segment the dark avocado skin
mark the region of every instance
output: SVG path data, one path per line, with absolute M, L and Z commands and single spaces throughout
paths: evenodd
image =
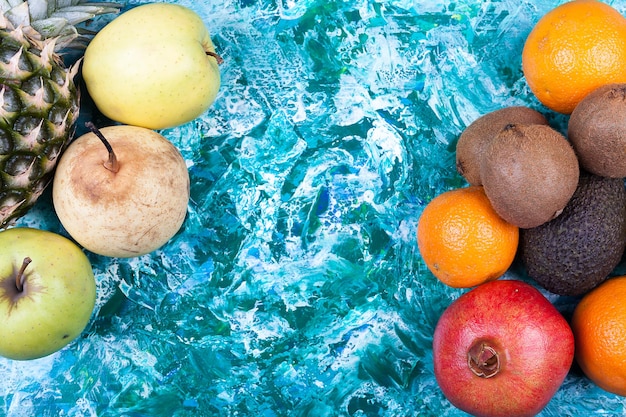
M 626 245 L 626 191 L 623 178 L 609 178 L 581 172 L 578 186 L 571 199 L 559 216 L 554 219 L 535 228 L 520 230 L 520 256 L 529 277 L 547 290 L 558 295 L 575 296 L 585 294 L 605 280 L 622 259 Z

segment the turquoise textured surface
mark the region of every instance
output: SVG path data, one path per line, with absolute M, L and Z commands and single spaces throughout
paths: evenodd
M 163 249 L 135 259 L 113 259 L 89 254 L 98 280 L 99 297 L 93 319 L 82 336 L 62 351 L 36 361 L 18 362 L 0 359 L 0 416 L 261 416 L 464 416 L 440 393 L 433 375 L 431 342 L 436 320 L 449 303 L 464 291 L 447 288 L 430 274 L 419 256 L 415 235 L 417 220 L 426 203 L 443 191 L 466 185 L 454 168 L 454 149 L 459 132 L 480 115 L 507 105 L 528 105 L 545 113 L 555 127 L 563 126 L 563 118 L 546 111 L 531 94 L 521 73 L 521 51 L 526 36 L 539 18 L 560 1 L 350 0 L 180 0 L 202 16 L 224 61 L 220 94 L 211 109 L 195 121 L 160 132 L 182 150 L 191 174 L 191 201 L 184 227 Z M 541 416 L 623 415 L 625 400 L 598 389 L 575 367 Z M 63 233 L 47 195 L 20 223 Z M 545 294 L 567 315 L 577 300 Z M 609 2 L 624 14 L 626 1 Z M 525 278 L 518 266 L 506 276 Z

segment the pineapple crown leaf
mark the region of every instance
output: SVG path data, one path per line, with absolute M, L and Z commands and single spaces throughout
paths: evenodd
M 75 26 L 90 20 L 99 15 L 118 13 L 123 4 L 112 2 L 103 2 L 91 3 L 84 0 L 31 0 L 27 1 L 13 0 L 0 0 L 0 6 L 4 19 L 9 21 L 13 27 L 23 26 L 28 35 L 37 39 L 43 39 L 55 37 L 59 38 L 56 45 L 58 50 L 62 49 L 71 45 L 81 45 L 80 41 L 74 44 L 75 39 L 85 36 Z M 0 27 L 7 28 L 1 24 Z
M 35 32 L 32 27 L 21 25 L 23 24 L 16 25 L 9 20 L 4 14 L 0 18 L 0 29 L 6 30 L 9 34 L 11 38 L 24 46 L 28 46 L 30 44 L 35 44 L 39 47 L 43 47 L 39 33 Z

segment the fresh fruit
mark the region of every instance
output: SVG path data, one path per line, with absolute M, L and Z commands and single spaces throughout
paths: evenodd
M 121 123 L 155 129 L 172 127 L 193 120 L 207 110 L 216 98 L 220 84 L 219 63 L 222 59 L 215 54 L 215 48 L 203 21 L 194 11 L 179 5 L 164 3 L 153 3 L 139 6 L 126 11 L 103 28 L 94 38 L 86 49 L 82 72 L 87 88 L 97 107 L 106 116 Z
M 495 213 L 481 186 L 471 186 L 445 192 L 434 198 L 425 208 L 418 222 L 417 235 L 419 251 L 425 263 L 434 276 L 448 286 L 460 288 L 472 287 L 497 278 L 504 274 L 514 260 L 518 245 L 519 235 L 518 228 L 506 222 Z
M 568 323 L 555 307 L 533 286 L 517 280 L 497 280 L 479 286 L 462 295 L 445 310 L 436 326 L 433 339 L 433 357 L 435 377 L 446 398 L 456 407 L 475 416 L 496 417 L 534 416 L 544 408 L 560 387 L 570 368 L 574 355 L 574 338 Z
M 589 172 L 602 176 L 620 178 L 626 178 L 626 83 L 620 84 L 610 84 L 597 88 L 584 98 L 576 107 L 570 117 L 568 127 L 568 137 L 578 156 L 580 165 Z
M 575 0 L 563 4 L 551 10 L 540 19 L 527 37 L 522 54 L 522 67 L 528 85 L 537 98 L 547 107 L 559 113 L 570 114 L 581 100 L 593 90 L 605 84 L 626 82 L 626 19 L 616 10 L 607 4 L 594 0 Z
M 576 351 L 575 358 L 585 375 L 602 389 L 621 396 L 626 396 L 626 302 L 626 275 L 608 279 L 583 297 L 573 312 L 571 323 L 576 342 Z
M 604 281 L 620 261 L 626 247 L 626 191 L 623 179 L 602 177 L 582 172 L 575 192 L 561 214 L 555 219 L 536 228 L 520 230 L 520 258 L 525 266 L 529 276 L 546 289 L 556 294 L 574 296 L 582 295 Z
M 521 228 L 531 228 L 536 227 L 558 216 L 573 194 L 578 184 L 579 168 L 577 157 L 567 139 L 557 131 L 546 125 L 507 125 L 495 138 L 484 151 L 481 166 L 481 178 L 485 191 L 495 210 L 504 220 Z
M 135 257 L 151 252 L 159 248 L 172 238 L 180 228 L 186 216 L 189 197 L 189 175 L 185 161 L 177 148 L 163 136 L 152 130 L 135 126 L 115 125 L 88 133 L 74 140 L 61 157 L 54 178 L 52 194 L 54 208 L 63 226 L 72 237 L 85 248 L 97 254 L 114 257 Z
M 509 124 L 548 124 L 546 118 L 539 112 L 528 107 L 522 106 L 511 106 L 502 108 L 483 115 L 477 119 L 464 129 L 459 138 L 456 147 L 456 166 L 457 170 L 467 181 L 471 185 L 483 185 L 480 176 L 480 163 L 484 150 L 487 145 L 496 135 L 501 130 Z
M 3 13 L 0 19 L 0 85 L 0 110 L 2 115 L 0 122 L 0 227 L 6 227 L 12 224 L 32 207 L 51 180 L 58 157 L 70 139 L 74 122 L 77 118 L 79 109 L 79 97 L 73 80 L 78 70 L 77 64 L 67 69 L 56 51 L 66 47 L 79 37 L 73 25 L 99 14 L 115 11 L 120 6 L 108 3 L 85 5 L 83 1 L 74 1 L 72 6 L 60 6 L 46 2 L 34 12 L 28 2 L 4 2 L 0 7 Z M 9 4 L 20 4 L 12 8 Z
M 0 245 L 3 249 L 0 259 L 0 315 L 2 322 L 0 329 L 0 355 L 11 359 L 22 360 L 36 359 L 58 351 L 80 335 L 90 320 L 96 300 L 96 284 L 90 262 L 78 246 L 65 237 L 51 232 L 29 228 L 17 227 L 0 232 Z

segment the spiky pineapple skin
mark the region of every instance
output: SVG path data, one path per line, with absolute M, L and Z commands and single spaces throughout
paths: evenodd
M 67 69 L 55 51 L 55 39 L 40 41 L 26 34 L 20 27 L 14 29 L 7 19 L 0 19 L 0 227 L 5 228 L 11 225 L 31 208 L 51 181 L 56 163 L 72 136 L 74 125 L 79 113 L 79 93 L 73 79 L 77 71 L 78 63 Z

